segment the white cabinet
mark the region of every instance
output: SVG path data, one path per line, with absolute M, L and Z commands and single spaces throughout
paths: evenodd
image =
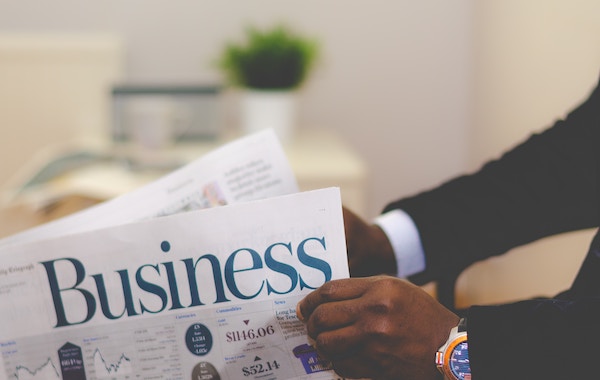
M 296 140 L 284 146 L 285 150 L 297 179 L 301 190 L 308 190 L 333 186 L 340 187 L 343 204 L 360 215 L 364 215 L 366 211 L 366 187 L 367 167 L 363 160 L 337 135 L 321 131 L 313 131 L 298 135 Z
M 340 187 L 344 205 L 361 215 L 365 210 L 366 166 L 363 161 L 340 137 L 329 131 L 317 130 L 309 130 L 298 134 L 294 140 L 284 144 L 284 150 L 297 179 L 300 190 L 309 190 L 328 187 Z M 133 190 L 168 173 L 175 165 L 168 169 L 160 168 L 161 164 L 168 168 L 170 162 L 182 164 L 193 160 L 231 140 L 234 137 L 225 137 L 217 141 L 204 141 L 192 143 L 180 143 L 169 149 L 151 156 L 154 168 L 146 168 L 142 170 L 133 170 L 117 160 L 101 161 L 68 171 L 47 182 L 42 188 L 41 198 L 64 194 L 81 195 L 101 200 L 109 199 Z

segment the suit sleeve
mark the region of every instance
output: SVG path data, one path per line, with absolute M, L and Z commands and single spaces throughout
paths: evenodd
M 414 282 L 420 284 L 436 279 L 443 273 L 459 273 L 470 264 L 494 255 L 502 254 L 512 248 L 553 234 L 598 226 L 598 160 L 597 153 L 600 149 L 599 131 L 600 127 L 600 88 L 596 88 L 588 99 L 566 117 L 541 133 L 535 134 L 497 160 L 488 163 L 475 173 L 458 177 L 434 189 L 389 204 L 383 212 L 399 208 L 407 212 L 417 225 L 425 253 L 426 270 L 409 278 Z
M 475 306 L 469 309 L 468 324 L 469 357 L 473 379 L 490 380 L 525 380 L 536 379 L 553 380 L 598 378 L 598 343 L 600 339 L 600 299 L 591 297 L 574 300 L 544 299 L 524 301 L 512 304 L 493 306 Z
M 600 144 L 600 91 L 597 87 L 589 98 L 565 118 L 541 133 L 536 134 L 498 159 L 487 164 L 476 173 L 454 179 L 437 188 L 387 205 L 386 210 L 401 208 L 411 215 L 418 227 L 426 257 L 426 271 L 410 278 L 417 283 L 425 283 L 449 272 L 459 273 L 470 264 L 546 236 L 573 230 L 598 226 L 600 190 L 598 185 Z M 600 335 L 600 296 L 585 295 L 570 299 L 534 299 L 510 304 L 487 306 L 473 306 L 468 311 L 469 354 L 473 378 L 485 380 L 508 379 L 574 379 L 598 377 L 597 358 Z M 592 244 L 592 254 L 600 251 L 600 233 Z

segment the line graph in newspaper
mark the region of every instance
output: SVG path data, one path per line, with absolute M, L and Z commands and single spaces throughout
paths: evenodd
M 173 215 L 21 244 L 12 244 L 1 248 L 0 281 L 0 304 L 11 306 L 4 309 L 0 329 L 0 373 L 7 379 L 257 379 L 339 379 L 310 345 L 304 327 L 295 314 L 296 303 L 305 295 L 329 280 L 348 276 L 345 241 L 339 189 L 323 189 Z

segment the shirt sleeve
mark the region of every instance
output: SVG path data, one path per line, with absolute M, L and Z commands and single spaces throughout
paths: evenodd
M 410 216 L 405 212 L 400 209 L 396 209 L 380 215 L 374 221 L 386 234 L 392 246 L 396 258 L 397 268 L 397 276 L 403 278 L 419 273 L 425 270 L 426 265 L 424 252 L 417 227 Z

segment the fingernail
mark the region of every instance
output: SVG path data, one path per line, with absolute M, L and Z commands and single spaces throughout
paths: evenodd
M 301 322 L 304 322 L 304 316 L 302 314 L 300 306 L 300 303 L 298 303 L 296 307 L 296 314 L 298 318 Z

